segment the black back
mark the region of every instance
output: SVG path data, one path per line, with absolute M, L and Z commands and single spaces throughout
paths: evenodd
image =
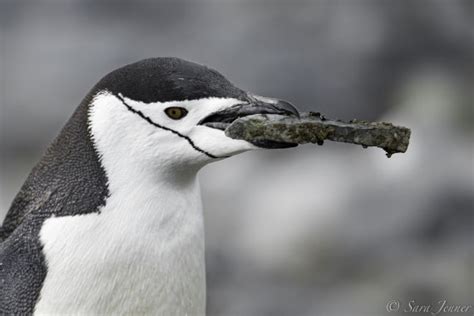
M 88 109 L 93 96 L 99 91 L 104 90 L 146 103 L 159 101 L 188 100 L 206 97 L 230 97 L 245 99 L 247 94 L 235 87 L 224 77 L 216 71 L 200 65 L 175 58 L 154 58 L 140 61 L 120 68 L 110 73 L 100 80 L 82 102 L 40 161 L 34 168 L 11 205 L 0 231 L 0 314 L 32 314 L 47 273 L 47 268 L 38 234 L 44 221 L 51 216 L 66 216 L 99 212 L 99 207 L 104 204 L 108 194 L 107 179 L 89 134 L 88 123 Z

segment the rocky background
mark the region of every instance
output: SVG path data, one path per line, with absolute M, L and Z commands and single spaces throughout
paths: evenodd
M 412 128 L 412 140 L 408 152 L 387 159 L 381 150 L 328 142 L 322 147 L 308 145 L 294 149 L 247 153 L 207 167 L 200 174 L 206 213 L 209 315 L 388 315 L 385 304 L 397 298 L 406 309 L 409 301 L 436 306 L 438 300 L 447 300 L 448 304 L 474 304 L 474 169 L 473 164 L 474 2 L 452 0 L 380 1 L 358 0 L 295 1 L 285 0 L 170 0 L 166 1 L 126 0 L 119 1 L 89 0 L 0 0 L 0 220 L 35 162 L 94 83 L 106 73 L 124 64 L 151 56 L 176 56 L 207 64 L 219 70 L 238 86 L 258 94 L 290 100 L 302 110 L 320 111 L 330 118 L 384 120 Z

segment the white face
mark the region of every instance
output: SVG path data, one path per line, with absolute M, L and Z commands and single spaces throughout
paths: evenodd
M 203 119 L 213 113 L 244 102 L 238 99 L 228 98 L 209 98 L 185 101 L 145 103 L 129 99 L 121 95 L 117 96 L 107 92 L 101 92 L 94 97 L 89 110 L 89 122 L 94 141 L 100 155 L 114 157 L 118 164 L 118 157 L 120 157 L 120 164 L 128 160 L 148 166 L 152 165 L 162 169 L 168 167 L 174 168 L 189 166 L 201 167 L 207 163 L 231 156 L 246 151 L 259 148 L 245 141 L 232 139 L 226 136 L 223 131 L 197 124 Z M 173 119 L 164 112 L 171 107 L 184 108 L 188 113 L 180 119 Z

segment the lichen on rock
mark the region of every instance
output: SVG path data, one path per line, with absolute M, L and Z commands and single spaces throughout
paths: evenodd
M 405 127 L 396 126 L 390 123 L 384 122 L 371 122 L 359 120 L 352 120 L 348 122 L 337 120 L 329 120 L 317 113 L 310 112 L 301 114 L 299 118 L 293 116 L 271 115 L 265 115 L 259 114 L 240 118 L 233 122 L 225 131 L 226 135 L 235 139 L 241 139 L 252 142 L 269 141 L 298 144 L 313 143 L 322 145 L 325 140 L 357 144 L 362 145 L 364 148 L 373 146 L 383 148 L 386 152 L 388 157 L 395 153 L 405 153 L 408 147 L 411 130 Z

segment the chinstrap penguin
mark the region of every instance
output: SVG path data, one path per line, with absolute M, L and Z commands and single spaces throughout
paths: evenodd
M 287 102 L 253 95 L 236 87 L 217 71 L 198 64 L 175 58 L 151 58 L 127 65 L 110 73 L 100 80 L 84 99 L 28 177 L 12 204 L 0 230 L 0 314 L 65 314 L 110 315 L 114 314 L 205 315 L 205 278 L 203 218 L 199 185 L 196 176 L 199 169 L 209 163 L 253 149 L 290 147 L 294 144 L 261 142 L 255 144 L 226 137 L 223 131 L 228 124 L 239 117 L 259 113 L 298 115 L 297 110 Z

